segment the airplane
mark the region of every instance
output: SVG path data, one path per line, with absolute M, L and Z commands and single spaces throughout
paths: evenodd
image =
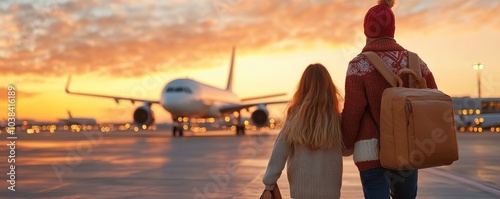
M 453 98 L 455 113 L 455 119 L 457 127 L 460 131 L 475 131 L 488 129 L 498 131 L 500 131 L 500 98 L 478 98 L 463 97 L 459 98 Z
M 457 128 L 460 132 L 478 132 L 480 133 L 484 131 L 490 130 L 490 132 L 500 132 L 500 113 L 487 113 L 487 114 L 465 115 L 460 115 L 456 114 L 455 117 Z
M 59 119 L 59 122 L 65 125 L 74 125 L 72 124 L 80 125 L 84 124 L 85 125 L 96 125 L 96 120 L 92 118 L 73 118 L 71 113 L 72 112 L 68 111 L 68 119 Z
M 3 122 L 0 122 L 0 131 L 4 129 L 11 128 L 12 128 L 16 131 L 22 127 L 41 126 L 49 125 L 53 125 L 53 123 L 49 122 L 43 122 L 37 121 L 30 119 L 17 119 L 13 122 L 9 122 L 9 120 L 5 119 L 3 119 Z
M 272 104 L 284 104 L 290 101 L 258 102 L 248 103 L 251 101 L 286 95 L 285 93 L 274 94 L 242 99 L 237 96 L 233 91 L 233 79 L 234 67 L 235 49 L 233 46 L 230 64 L 229 75 L 226 88 L 222 89 L 195 81 L 195 80 L 184 78 L 173 80 L 165 85 L 163 89 L 159 100 L 152 100 L 95 94 L 76 92 L 70 92 L 69 87 L 71 77 L 69 75 L 65 90 L 69 94 L 96 97 L 114 99 L 117 103 L 121 100 L 127 100 L 133 102 L 143 102 L 142 106 L 137 107 L 133 114 L 133 119 L 135 123 L 142 125 L 150 125 L 154 123 L 154 114 L 151 108 L 151 104 L 158 104 L 171 114 L 175 124 L 172 131 L 174 138 L 177 132 L 179 136 L 183 136 L 183 130 L 182 122 L 186 122 L 184 118 L 221 118 L 231 114 L 237 113 L 236 135 L 245 135 L 245 127 L 241 117 L 241 111 L 245 110 L 249 111 L 249 108 L 257 107 L 251 114 L 251 119 L 254 124 L 258 126 L 262 126 L 268 123 L 269 112 L 265 106 Z
M 42 123 L 40 123 L 30 119 L 25 120 L 21 119 L 17 119 L 13 122 L 9 122 L 7 119 L 3 119 L 3 121 L 4 122 L 0 123 L 0 129 L 4 129 L 8 127 L 17 127 L 31 125 L 38 125 Z

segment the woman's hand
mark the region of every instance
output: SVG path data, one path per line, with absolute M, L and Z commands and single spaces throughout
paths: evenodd
M 353 155 L 354 149 L 354 147 L 350 149 L 345 149 L 343 146 L 342 149 L 342 156 L 349 156 Z

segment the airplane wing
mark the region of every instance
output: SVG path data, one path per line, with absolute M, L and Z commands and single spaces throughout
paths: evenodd
M 274 94 L 262 96 L 247 98 L 241 99 L 241 101 L 251 101 L 259 99 L 269 98 L 274 97 L 284 96 L 288 93 L 281 93 L 277 94 Z
M 88 96 L 95 97 L 105 98 L 114 99 L 117 103 L 121 100 L 127 100 L 133 102 L 131 103 L 139 102 L 143 102 L 153 104 L 159 104 L 159 101 L 157 100 L 152 100 L 135 98 L 121 97 L 117 96 L 113 96 L 97 94 L 84 93 L 76 92 L 71 92 L 69 89 L 70 79 L 71 81 L 71 76 L 69 76 L 68 79 L 65 89 L 66 93 L 76 95 Z
M 288 101 L 277 101 L 273 102 L 265 102 L 255 103 L 241 104 L 227 105 L 223 106 L 218 110 L 222 113 L 229 113 L 241 110 L 242 109 L 246 109 L 255 106 L 261 105 L 278 104 L 286 104 L 290 102 Z

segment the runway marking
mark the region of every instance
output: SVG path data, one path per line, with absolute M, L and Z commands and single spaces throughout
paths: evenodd
M 497 196 L 500 196 L 500 190 L 496 188 L 492 187 L 489 186 L 476 181 L 471 180 L 466 178 L 454 175 L 440 170 L 435 168 L 431 168 L 429 169 L 423 170 L 426 171 L 430 173 L 456 181 L 463 184 L 468 185 L 479 190 L 487 192 L 493 194 Z

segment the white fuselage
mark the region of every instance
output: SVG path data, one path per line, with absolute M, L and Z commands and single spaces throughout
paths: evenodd
M 160 103 L 163 108 L 172 114 L 173 118 L 180 117 L 202 118 L 215 117 L 221 116 L 220 107 L 224 105 L 237 104 L 241 101 L 235 94 L 228 90 L 219 89 L 190 79 L 176 79 L 167 84 L 162 91 Z
M 480 127 L 485 128 L 496 127 L 500 127 L 500 113 L 486 113 L 488 114 L 469 115 L 465 115 L 467 116 L 460 115 L 456 117 L 457 126 L 462 127 Z

